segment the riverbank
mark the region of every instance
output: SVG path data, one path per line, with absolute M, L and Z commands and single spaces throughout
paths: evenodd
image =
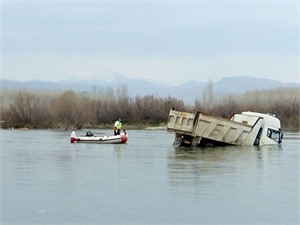
M 167 128 L 166 123 L 161 123 L 156 125 L 154 124 L 146 124 L 148 123 L 142 124 L 139 123 L 135 124 L 125 124 L 123 125 L 123 129 L 128 130 L 166 130 Z M 58 125 L 50 127 L 35 127 L 31 126 L 21 127 L 0 127 L 1 129 L 14 130 L 19 130 L 26 131 L 34 129 L 35 130 L 71 130 L 75 127 L 71 125 L 66 125 L 58 124 Z M 108 124 L 96 125 L 90 125 L 90 124 L 77 128 L 79 127 L 75 128 L 78 130 L 97 129 L 113 129 L 112 125 Z

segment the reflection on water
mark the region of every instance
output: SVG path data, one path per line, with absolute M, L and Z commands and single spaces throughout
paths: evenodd
M 247 146 L 243 147 L 227 146 L 229 147 L 212 148 L 208 149 L 190 148 L 176 148 L 174 154 L 170 153 L 168 157 L 169 184 L 179 193 L 183 193 L 186 199 L 191 198 L 195 201 L 205 202 L 206 206 L 223 211 L 214 214 L 227 221 L 223 213 L 230 213 L 233 208 L 240 215 L 231 221 L 252 223 L 259 221 L 264 223 L 268 223 L 280 222 L 288 224 L 297 224 L 299 221 L 299 194 L 298 190 L 299 162 L 299 152 L 284 146 Z M 286 213 L 290 216 L 283 218 L 276 218 L 276 212 L 282 216 Z M 283 207 L 276 208 L 280 205 L 291 209 L 287 210 Z M 294 154 L 298 156 L 295 159 Z M 260 208 L 260 212 L 256 211 Z
M 69 144 L 69 132 L 53 131 L 30 131 L 26 132 L 2 130 L 1 163 L 2 224 L 141 224 L 254 224 L 297 224 L 299 220 L 298 208 L 299 188 L 299 139 L 286 139 L 281 146 L 251 146 L 239 147 L 233 146 L 203 149 L 199 148 L 172 148 L 173 135 L 163 131 L 129 131 L 128 143 L 120 145 L 82 144 Z
M 186 182 L 196 183 L 204 185 L 210 182 L 215 182 L 215 178 L 219 179 L 237 176 L 247 176 L 248 171 L 255 172 L 261 172 L 261 169 L 270 166 L 274 166 L 274 157 L 279 154 L 282 149 L 281 146 L 272 146 L 274 147 L 266 146 L 263 147 L 249 146 L 238 147 L 234 146 L 230 146 L 224 147 L 203 149 L 195 148 L 184 148 L 180 147 L 175 149 L 175 154 L 169 154 L 169 162 L 168 166 L 170 175 L 170 183 L 174 185 Z

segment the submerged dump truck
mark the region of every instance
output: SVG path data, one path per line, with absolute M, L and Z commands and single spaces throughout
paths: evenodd
M 175 132 L 174 146 L 191 146 L 204 147 L 213 146 L 236 145 L 265 145 L 280 144 L 282 141 L 283 135 L 281 128 L 280 120 L 274 115 L 254 112 L 243 112 L 240 114 L 234 114 L 230 119 L 214 116 L 200 112 L 192 113 L 178 111 L 171 109 L 169 113 L 167 128 L 168 132 Z

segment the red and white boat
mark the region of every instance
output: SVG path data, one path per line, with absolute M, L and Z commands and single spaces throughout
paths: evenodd
M 91 143 L 108 144 L 122 144 L 127 142 L 128 138 L 127 134 L 124 130 L 120 135 L 110 136 L 97 136 L 88 131 L 87 133 L 86 131 L 86 136 L 82 136 L 77 138 L 77 143 Z

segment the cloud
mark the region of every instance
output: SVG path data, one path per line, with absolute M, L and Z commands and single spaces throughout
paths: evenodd
M 145 77 L 168 82 L 182 82 L 188 79 L 205 79 L 209 76 L 218 77 L 237 75 L 255 75 L 271 77 L 282 79 L 282 73 L 290 74 L 285 77 L 294 81 L 297 77 L 297 70 L 298 22 L 298 15 L 297 2 L 259 2 L 255 1 L 239 2 L 179 2 L 134 2 L 69 2 L 43 2 L 3 3 L 3 74 L 18 78 L 29 79 L 35 77 L 67 77 L 74 74 L 93 75 L 113 71 L 136 77 Z

